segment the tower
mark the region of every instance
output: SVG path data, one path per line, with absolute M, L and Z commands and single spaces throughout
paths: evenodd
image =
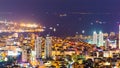
M 42 37 L 37 37 L 35 41 L 35 46 L 36 58 L 42 58 Z
M 105 49 L 108 49 L 110 45 L 110 41 L 111 40 L 107 39 L 105 41 Z
M 98 46 L 103 46 L 103 34 L 100 30 L 99 35 L 99 42 Z
M 118 44 L 119 42 L 118 47 L 120 50 L 120 24 L 119 26 L 119 37 Z
M 95 30 L 93 33 L 93 44 L 96 44 L 97 46 L 97 34 Z
M 51 58 L 52 52 L 52 48 L 51 50 L 52 44 L 52 37 L 46 37 L 45 44 L 45 59 Z

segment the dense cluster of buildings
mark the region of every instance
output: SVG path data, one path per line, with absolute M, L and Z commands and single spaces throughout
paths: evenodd
M 110 66 L 112 67 L 113 62 L 111 62 L 109 61 L 115 60 L 115 67 L 117 63 L 118 65 L 119 63 L 120 62 L 115 59 L 119 59 L 120 55 L 119 50 L 120 45 L 119 43 L 120 39 L 119 35 L 120 33 L 117 34 L 113 32 L 110 32 L 110 34 L 104 33 L 102 31 L 98 32 L 94 31 L 92 36 L 88 35 L 90 36 L 81 35 L 77 35 L 74 37 L 68 37 L 64 38 L 52 36 L 48 36 L 42 37 L 44 36 L 39 36 L 38 34 L 33 32 L 27 33 L 15 33 L 11 35 L 4 35 L 0 36 L 0 62 L 8 62 L 8 61 L 12 62 L 16 61 L 15 63 L 22 67 L 35 67 L 39 66 L 47 67 L 51 67 L 56 68 L 54 67 L 63 68 L 61 67 L 68 68 L 78 68 L 83 67 L 83 68 L 87 66 L 91 67 L 95 67 L 97 66 L 102 67 L 101 65 L 97 65 L 97 63 L 99 64 L 103 64 L 103 66 Z M 21 62 L 25 64 L 27 63 L 27 65 L 21 65 Z M 15 60 L 10 60 L 13 59 Z M 90 65 L 87 65 L 88 64 Z

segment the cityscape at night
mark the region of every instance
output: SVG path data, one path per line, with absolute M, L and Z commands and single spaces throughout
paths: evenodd
M 0 0 L 0 68 L 120 68 L 120 5 L 120 1 L 118 0 Z

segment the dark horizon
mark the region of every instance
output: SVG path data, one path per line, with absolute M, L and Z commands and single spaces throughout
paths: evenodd
M 105 0 L 107 1 L 101 0 L 100 1 L 94 0 L 75 0 L 77 1 L 71 0 L 50 0 L 52 1 L 44 0 L 8 0 L 1 0 L 0 3 L 0 20 L 4 20 L 6 19 L 12 21 L 21 21 L 36 22 L 42 24 L 42 25 L 47 27 L 46 32 L 43 33 L 46 34 L 50 32 L 49 27 L 55 27 L 57 31 L 52 35 L 59 36 L 72 36 L 76 34 L 77 31 L 80 35 L 84 29 L 86 35 L 92 34 L 93 31 L 100 31 L 100 30 L 104 32 L 113 32 L 111 31 L 118 33 L 118 25 L 120 22 L 120 1 L 118 0 L 115 1 L 111 0 Z M 59 26 L 56 26 L 56 24 L 59 24 Z M 53 33 L 52 30 L 51 32 Z

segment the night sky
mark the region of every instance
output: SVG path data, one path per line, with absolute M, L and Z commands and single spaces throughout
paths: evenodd
M 19 21 L 35 22 L 39 23 L 42 25 L 47 27 L 46 30 L 43 34 L 46 34 L 50 32 L 52 35 L 59 36 L 72 36 L 76 34 L 77 31 L 80 35 L 81 34 L 83 30 L 84 31 L 86 32 L 83 34 L 87 35 L 92 34 L 92 32 L 96 30 L 97 31 L 109 32 L 113 31 L 117 33 L 118 33 L 118 25 L 120 21 L 120 1 L 118 0 L 0 0 L 0 20 L 4 20 L 6 19 L 12 21 L 16 21 L 21 22 Z M 47 28 L 52 27 L 57 28 L 55 29 L 58 31 L 54 32 L 51 30 Z M 59 26 L 56 25 L 59 24 Z

